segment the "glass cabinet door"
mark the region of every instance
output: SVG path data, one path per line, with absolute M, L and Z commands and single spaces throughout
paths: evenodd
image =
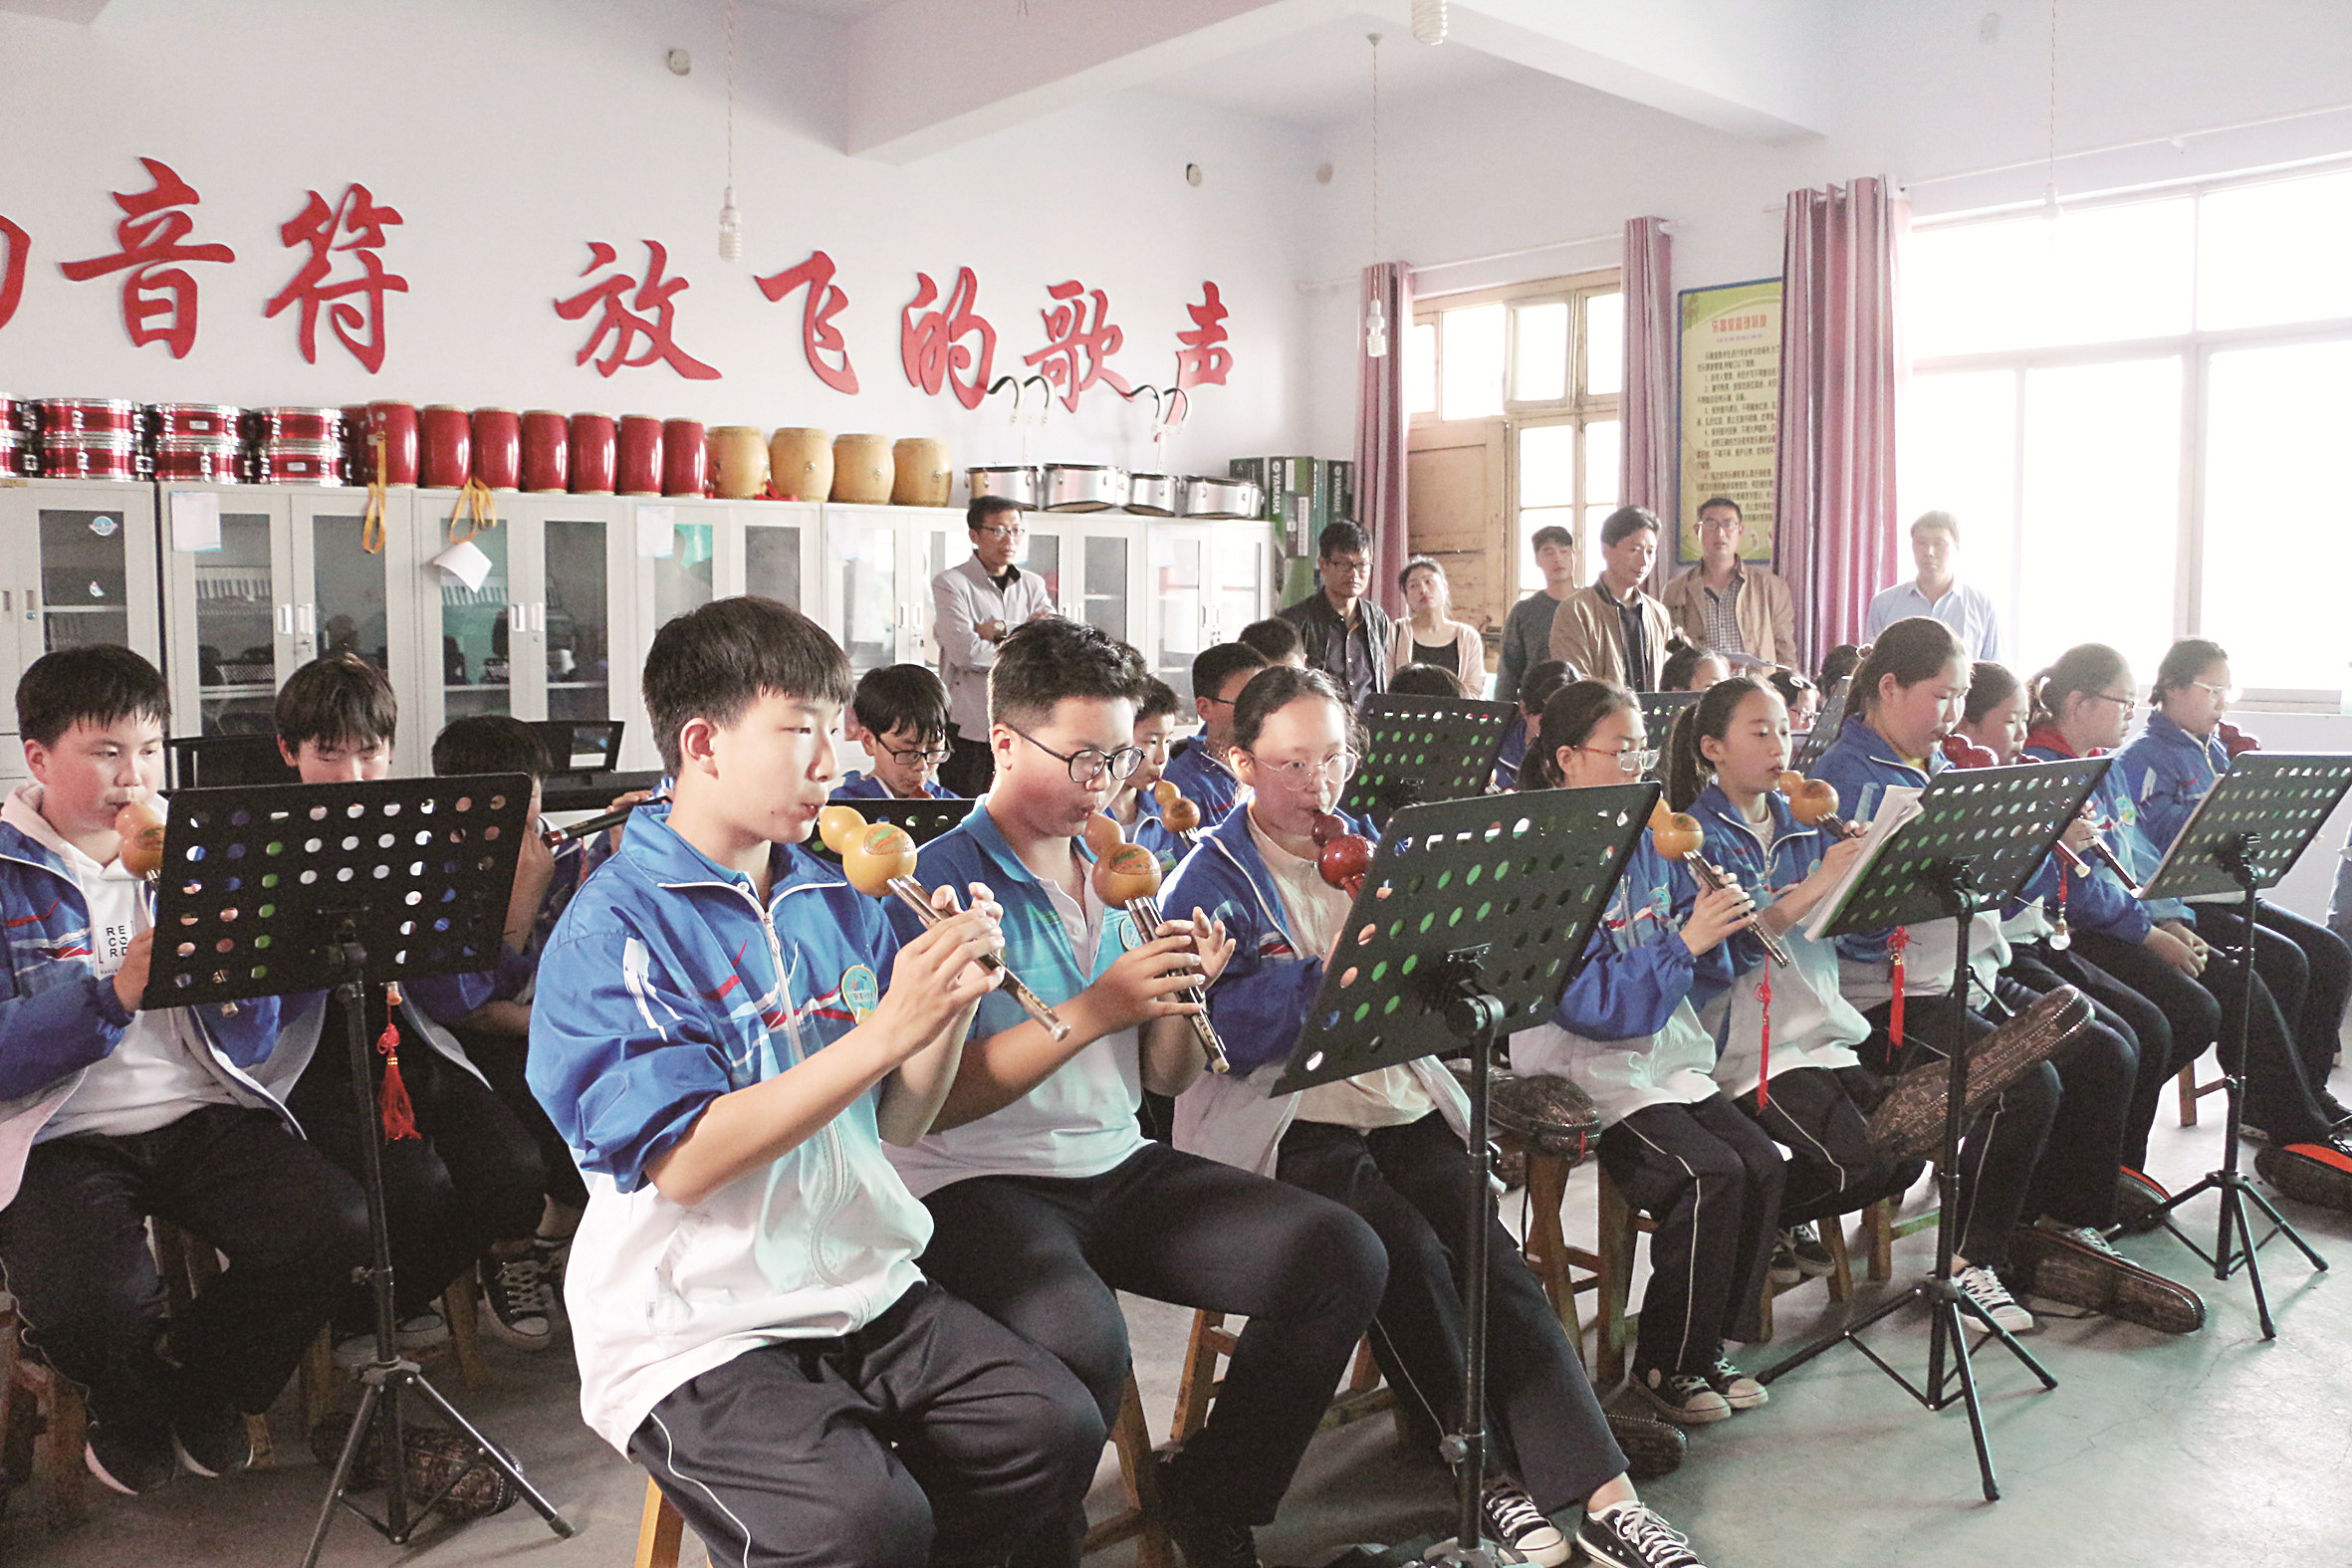
M 281 635 L 273 617 L 279 598 L 275 582 L 273 519 L 267 513 L 234 513 L 223 510 L 219 550 L 196 553 L 191 558 L 200 735 L 272 734 Z
M 1153 530 L 1151 536 L 1151 581 L 1157 630 L 1152 662 L 1154 673 L 1177 692 L 1180 702 L 1188 704 L 1192 699 L 1191 661 L 1203 649 L 1206 612 L 1203 574 L 1208 544 L 1200 531 Z
M 362 547 L 362 516 L 321 513 L 308 517 L 311 555 L 311 592 L 302 627 L 311 645 L 301 651 L 302 660 L 350 652 L 391 673 L 390 622 L 387 600 L 386 555 L 380 548 L 372 552 Z
M 479 529 L 470 540 L 492 562 L 480 586 L 469 588 L 463 581 L 436 567 L 426 591 L 437 589 L 440 614 L 437 638 L 428 643 L 428 651 L 437 647 L 443 698 L 442 722 L 470 716 L 515 713 L 511 605 L 519 603 L 510 568 L 510 527 Z M 438 540 L 427 540 L 428 550 L 440 544 Z
M 802 600 L 804 530 L 797 524 L 774 524 L 754 523 L 746 526 L 743 534 L 745 591 L 805 610 Z
M 1265 600 L 1266 547 L 1262 530 L 1236 533 L 1214 528 L 1210 535 L 1210 636 L 1219 641 L 1235 640 L 1244 626 L 1261 617 Z
M 657 631 L 661 625 L 714 599 L 714 527 L 709 521 L 695 521 L 690 518 L 673 523 L 670 555 L 653 559 L 654 617 L 651 630 Z
M 1129 641 L 1129 586 L 1130 541 L 1125 536 L 1089 534 L 1082 541 L 1081 593 L 1077 607 L 1083 620 L 1116 640 Z
M 900 662 L 903 615 L 899 585 L 899 531 L 895 523 L 845 510 L 827 516 L 828 533 L 836 536 L 834 549 L 841 604 L 840 639 L 856 673 Z
M 550 515 L 542 523 L 544 561 L 544 646 L 548 718 L 591 720 L 611 717 L 610 604 L 606 522 Z
M 1023 553 L 1015 558 L 1016 563 L 1025 574 L 1034 573 L 1044 582 L 1049 600 L 1059 610 L 1067 605 L 1062 592 L 1062 554 L 1065 542 L 1058 533 L 1034 532 L 1025 536 Z
M 75 508 L 43 508 L 39 518 L 42 647 L 24 650 L 30 655 L 69 646 L 93 644 L 131 644 L 128 561 L 124 516 L 121 511 Z

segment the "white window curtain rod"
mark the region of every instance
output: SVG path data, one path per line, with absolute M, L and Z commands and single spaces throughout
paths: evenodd
M 2352 103 L 2343 103 L 2137 138 L 2057 153 L 2054 160 L 2060 162 L 2168 144 L 2184 151 L 2190 139 L 2275 125 L 2329 114 L 2352 113 Z M 1902 183 L 1906 191 L 2000 173 L 2046 168 L 2054 159 L 2042 155 L 1977 168 L 1906 180 Z
M 1412 269 L 1416 280 L 1429 273 L 1485 265 L 1552 252 L 1603 244 L 1622 244 L 1623 232 L 1621 228 L 1577 238 L 1545 243 L 1480 256 L 1414 265 Z M 1300 293 L 1317 292 L 1360 285 L 1360 274 L 1300 283 L 1295 286 Z M 1422 297 L 1443 291 L 1426 291 L 1416 288 L 1416 297 Z M 1677 232 L 1677 225 L 1670 223 L 1665 227 L 1669 234 Z

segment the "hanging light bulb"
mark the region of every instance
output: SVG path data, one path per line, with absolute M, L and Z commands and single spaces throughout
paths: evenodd
M 1449 23 L 1448 0 L 1413 0 L 1411 11 L 1411 29 L 1416 40 L 1426 45 L 1440 45 L 1446 41 Z
M 1382 300 L 1375 294 L 1369 302 L 1365 317 L 1365 354 L 1371 358 L 1384 358 L 1388 351 L 1388 325 Z

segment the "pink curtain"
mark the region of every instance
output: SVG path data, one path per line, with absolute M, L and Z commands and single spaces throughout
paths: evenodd
M 1358 413 L 1354 454 L 1358 521 L 1372 537 L 1374 597 L 1392 616 L 1405 608 L 1395 575 L 1410 555 L 1407 530 L 1407 417 L 1404 404 L 1404 365 L 1413 320 L 1411 269 L 1407 263 L 1369 265 L 1363 272 L 1356 340 L 1359 369 Z M 1364 315 L 1377 297 L 1388 321 L 1388 352 L 1378 359 L 1365 354 Z
M 1671 546 L 1679 527 L 1676 479 L 1678 438 L 1674 396 L 1674 358 L 1677 340 L 1670 240 L 1663 218 L 1643 217 L 1627 221 L 1624 234 L 1622 280 L 1625 310 L 1622 415 L 1623 446 L 1622 502 L 1648 509 L 1668 525 L 1668 550 L 1661 552 L 1657 574 L 1661 579 L 1673 573 Z
M 1859 640 L 1869 599 L 1897 578 L 1895 400 L 1900 361 L 1895 313 L 1899 250 L 1909 204 L 1893 196 L 1883 178 L 1859 178 L 1848 187 L 1791 191 L 1785 208 L 1780 400 L 1777 437 L 1776 563 L 1797 601 L 1799 644 L 1810 665 L 1830 646 Z

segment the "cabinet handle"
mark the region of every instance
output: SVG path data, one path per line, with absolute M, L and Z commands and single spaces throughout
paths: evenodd
M 521 632 L 527 629 L 526 611 L 524 605 L 518 601 L 509 604 L 510 632 Z
M 297 606 L 297 632 L 305 636 L 316 636 L 316 603 L 307 602 Z
M 276 606 L 277 616 L 277 630 L 280 635 L 289 637 L 295 635 L 295 607 L 289 603 L 281 603 Z
M 537 632 L 544 632 L 546 628 L 545 607 L 544 601 L 535 601 L 529 606 L 530 620 L 530 630 Z

